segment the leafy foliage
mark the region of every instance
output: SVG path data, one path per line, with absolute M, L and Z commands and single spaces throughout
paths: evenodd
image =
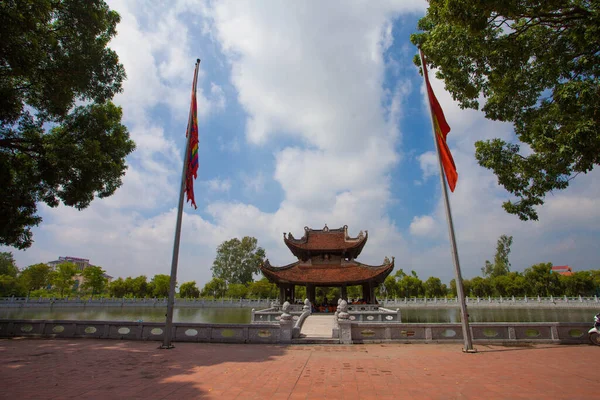
M 260 271 L 260 266 L 265 258 L 265 252 L 262 248 L 257 246 L 257 238 L 245 236 L 241 241 L 236 238 L 223 242 L 217 249 L 217 254 L 212 267 L 213 277 L 223 279 L 228 284 L 247 284 L 253 281 L 253 275 Z
M 185 298 L 197 298 L 200 296 L 200 292 L 197 286 L 195 281 L 189 281 L 191 282 L 186 282 L 181 285 L 180 288 L 179 293 L 180 297 Z
M 482 269 L 482 272 L 485 277 L 496 277 L 506 275 L 510 272 L 510 263 L 508 257 L 510 253 L 510 247 L 512 244 L 513 236 L 501 235 L 497 242 L 497 246 L 494 259 L 494 263 L 492 263 L 488 260 L 485 261 L 485 265 Z
M 480 95 L 486 100 L 483 108 L 486 118 L 513 123 L 518 140 L 532 150 L 528 156 L 520 154 L 520 145 L 497 139 L 476 142 L 476 157 L 480 165 L 493 171 L 500 182 L 517 200 L 503 203 L 505 210 L 525 220 L 539 218 L 534 207 L 543 204 L 545 195 L 554 190 L 566 188 L 573 176 L 591 171 L 600 161 L 600 83 L 598 75 L 600 68 L 600 14 L 597 1 L 568 0 L 564 1 L 494 0 L 475 2 L 460 0 L 430 0 L 427 15 L 418 22 L 418 29 L 422 32 L 411 35 L 411 41 L 422 49 L 432 67 L 439 68 L 438 77 L 444 80 L 447 89 L 463 108 L 479 108 Z M 420 66 L 420 60 L 415 56 L 415 63 Z
M 149 290 L 150 288 L 152 294 L 156 297 L 168 297 L 169 293 L 170 283 L 170 275 L 160 274 L 156 274 L 152 279 L 149 285 Z
M 6 275 L 15 278 L 18 273 L 18 268 L 16 267 L 14 258 L 11 252 L 0 252 L 0 275 Z
M 224 296 L 227 288 L 226 284 L 224 279 L 218 278 L 214 278 L 203 287 L 201 294 L 204 297 L 208 297 L 219 298 Z
M 30 265 L 21 272 L 21 279 L 24 286 L 29 293 L 34 290 L 46 288 L 49 285 L 50 281 L 51 268 L 48 265 L 41 263 L 38 264 Z
M 108 280 L 105 276 L 105 271 L 101 267 L 97 266 L 88 266 L 83 270 L 82 275 L 84 279 L 82 289 L 91 290 L 92 296 L 103 291 L 106 285 Z
M 227 290 L 225 294 L 226 297 L 233 298 L 246 298 L 248 292 L 248 288 L 246 285 L 240 284 L 232 284 L 228 285 Z
M 0 226 L 0 243 L 23 249 L 32 245 L 31 227 L 38 225 L 42 219 L 37 213 L 37 203 L 42 202 L 53 208 L 61 203 L 80 209 L 87 207 L 95 196 L 102 198 L 112 195 L 121 184 L 126 169 L 125 158 L 135 147 L 125 127 L 121 123 L 122 111 L 110 101 L 121 89 L 125 74 L 116 54 L 106 46 L 116 32 L 116 26 L 120 18 L 116 12 L 110 10 L 103 0 L 11 0 L 0 2 L 0 146 L 0 218 L 3 222 Z
M 64 295 L 65 290 L 69 290 L 74 286 L 75 280 L 73 279 L 77 272 L 77 266 L 73 263 L 66 262 L 57 265 L 55 269 L 50 276 L 50 280 L 53 286 L 58 289 L 61 297 Z
M 276 285 L 268 281 L 268 279 L 263 277 L 259 280 L 251 283 L 248 286 L 248 296 L 255 298 L 278 298 L 278 290 Z

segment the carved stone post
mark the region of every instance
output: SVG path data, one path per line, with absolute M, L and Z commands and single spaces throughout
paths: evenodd
M 352 344 L 351 326 L 350 316 L 347 311 L 348 305 L 346 301 L 342 300 L 339 304 L 338 309 L 338 313 L 337 317 L 339 337 L 340 343 L 345 344 Z
M 289 312 L 291 307 L 290 303 L 286 301 L 281 308 L 283 312 L 280 318 L 280 343 L 291 343 L 293 332 L 293 321 L 292 316 Z

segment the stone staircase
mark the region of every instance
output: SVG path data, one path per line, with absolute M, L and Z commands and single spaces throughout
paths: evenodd
M 334 314 L 311 314 L 304 322 L 301 332 L 301 337 L 297 339 L 293 339 L 291 343 L 298 344 L 339 344 L 339 339 L 331 337 L 334 325 Z

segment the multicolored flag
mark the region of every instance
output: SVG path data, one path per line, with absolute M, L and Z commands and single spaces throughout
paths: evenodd
M 185 185 L 185 190 L 187 199 L 186 202 L 191 202 L 192 206 L 197 210 L 194 194 L 193 182 L 197 177 L 197 172 L 199 163 L 198 158 L 198 128 L 197 113 L 196 90 L 195 76 L 191 102 L 190 114 L 186 136 L 191 135 L 189 139 Z
M 442 109 L 431 87 L 428 77 L 427 68 L 424 61 L 422 64 L 425 81 L 428 94 L 428 98 L 430 103 L 434 128 L 439 151 L 440 157 L 446 177 L 450 189 L 453 193 L 457 182 L 458 176 L 455 164 L 451 153 L 447 144 L 446 138 L 451 129 L 447 123 Z

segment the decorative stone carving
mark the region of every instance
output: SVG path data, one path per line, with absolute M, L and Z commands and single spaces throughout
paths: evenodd
M 343 320 L 348 320 L 350 315 L 349 316 L 348 309 L 348 305 L 347 301 L 342 299 L 339 303 L 338 308 L 338 319 Z
M 307 297 L 304 301 L 303 312 L 311 310 L 310 303 L 309 299 Z
M 292 316 L 289 312 L 291 308 L 291 304 L 287 301 L 283 303 L 282 310 L 283 312 L 280 318 L 281 321 L 288 321 L 292 320 Z
M 326 223 L 323 229 L 324 232 L 328 232 L 329 230 L 328 226 L 327 225 Z

